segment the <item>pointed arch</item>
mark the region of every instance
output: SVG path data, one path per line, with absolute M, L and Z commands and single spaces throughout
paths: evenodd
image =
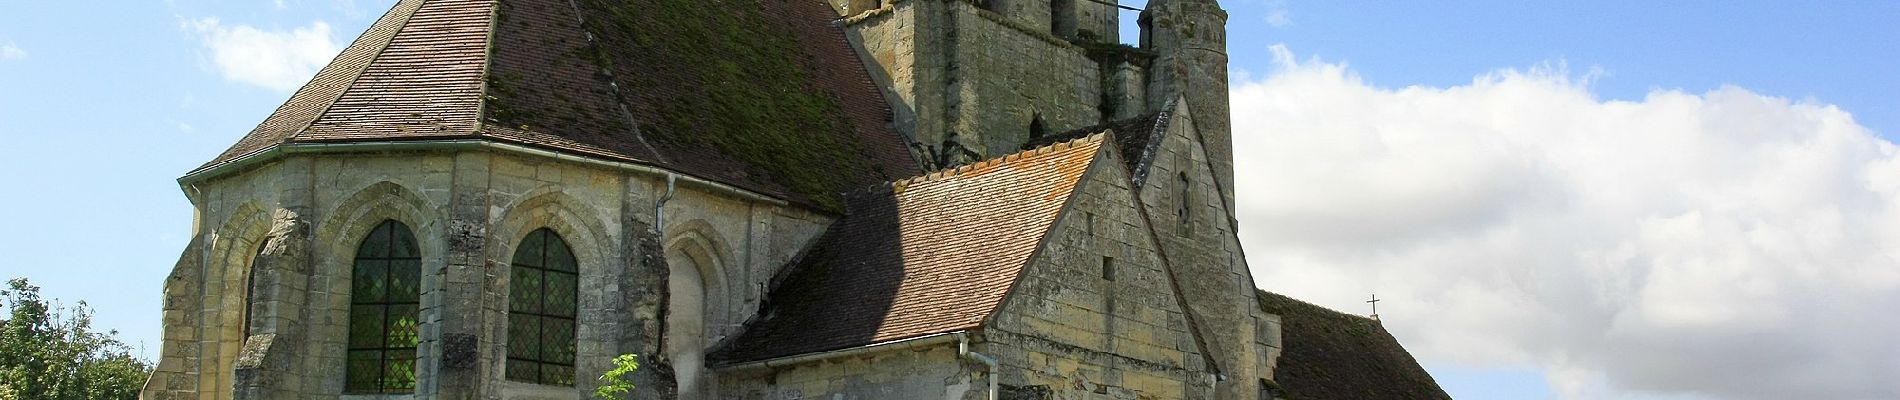
M 509 300 L 507 327 L 508 335 L 505 376 L 507 380 L 557 386 L 571 386 L 576 382 L 575 369 L 577 343 L 578 289 L 578 265 L 572 251 L 560 235 L 547 228 L 540 228 L 529 233 L 517 247 L 510 261 Z
M 310 276 L 310 289 L 313 293 L 306 306 L 309 318 L 332 321 L 351 321 L 356 308 L 358 284 L 357 262 L 364 245 L 387 223 L 393 222 L 407 229 L 414 245 L 414 256 L 404 256 L 403 272 L 414 271 L 413 290 L 419 293 L 437 292 L 444 284 L 439 272 L 445 267 L 446 229 L 439 208 L 409 188 L 389 180 L 369 184 L 338 201 L 324 213 L 313 231 L 315 247 L 310 250 L 315 264 Z M 332 331 L 312 331 L 305 348 L 306 360 L 300 360 L 302 368 L 321 381 L 315 385 L 328 395 L 369 391 L 350 387 L 351 372 L 350 329 Z M 439 330 L 429 328 L 431 321 L 417 318 L 414 329 L 413 362 L 399 365 L 396 376 L 414 376 L 412 380 L 396 388 L 379 387 L 378 391 L 429 393 L 436 387 L 433 374 L 422 373 L 434 369 L 439 359 Z M 419 296 L 413 306 L 418 315 L 426 315 L 441 307 L 439 296 Z M 359 348 L 356 362 L 367 365 L 368 350 Z
M 486 257 L 492 261 L 490 275 L 509 277 L 499 291 L 510 294 L 505 303 L 511 306 L 493 317 L 515 318 L 512 308 L 525 292 L 518 292 L 515 285 L 519 284 L 515 262 L 537 234 L 556 237 L 565 247 L 573 265 L 572 271 L 577 291 L 587 287 L 586 293 L 617 292 L 624 263 L 617 256 L 619 252 L 617 237 L 597 209 L 566 193 L 559 185 L 548 185 L 530 191 L 503 207 L 500 216 L 489 228 Z M 571 311 L 572 324 L 571 339 L 546 342 L 521 340 L 514 335 L 522 333 L 510 326 L 493 345 L 503 355 L 498 366 L 511 381 L 542 385 L 571 386 L 597 374 L 611 363 L 616 346 L 602 330 L 610 329 L 612 315 L 587 310 L 603 310 L 613 306 L 611 296 L 577 295 L 572 304 L 561 304 Z M 552 344 L 564 353 L 557 360 L 545 360 L 515 347 L 532 343 L 538 345 Z M 529 380 L 524 373 L 528 369 L 534 369 L 536 377 Z M 546 375 L 545 365 L 554 365 L 554 375 Z
M 421 254 L 414 232 L 406 225 L 391 218 L 379 223 L 358 245 L 351 267 L 350 314 L 347 331 L 344 393 L 353 394 L 411 393 L 415 391 L 420 332 L 421 274 Z
M 664 337 L 664 351 L 673 363 L 677 386 L 683 399 L 696 397 L 708 383 L 701 379 L 705 352 L 718 341 L 718 335 L 730 334 L 729 327 L 739 322 L 731 309 L 736 301 L 731 296 L 736 290 L 729 285 L 738 279 L 731 275 L 736 269 L 730 261 L 731 248 L 714 227 L 702 218 L 668 226 L 663 248 L 669 271 L 668 282 L 669 294 Z
M 233 367 L 247 336 L 253 281 L 254 256 L 266 240 L 270 229 L 270 220 L 262 205 L 255 201 L 246 201 L 234 208 L 225 220 L 210 233 L 212 246 L 208 253 L 204 272 L 200 276 L 200 320 L 205 323 L 200 334 L 201 373 L 213 375 L 209 383 L 213 386 L 201 390 L 220 392 L 228 391 L 235 380 Z

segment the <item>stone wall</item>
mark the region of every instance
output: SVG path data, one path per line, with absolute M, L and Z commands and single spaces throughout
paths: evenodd
M 1048 23 L 1049 1 L 1027 0 L 991 6 L 1007 10 L 1021 8 L 1021 15 L 1042 15 L 1041 19 L 1014 18 L 962 0 L 903 0 L 845 19 L 848 33 L 872 69 L 874 78 L 894 99 L 899 129 L 909 134 L 915 143 L 941 155 L 947 141 L 970 151 L 968 156 L 951 149 L 953 163 L 972 161 L 1017 151 L 1028 140 L 1032 121 L 1040 117 L 1050 134 L 1100 123 L 1104 83 L 1098 63 L 1088 58 L 1084 49 L 1050 33 Z M 1098 11 L 1089 15 L 1114 15 Z
M 146 398 L 281 398 L 289 396 L 335 397 L 342 393 L 352 267 L 356 246 L 379 222 L 394 219 L 410 227 L 419 242 L 422 276 L 416 398 L 510 397 L 581 398 L 617 353 L 642 353 L 641 394 L 653 398 L 671 392 L 667 360 L 655 356 L 664 327 L 666 264 L 649 255 L 667 250 L 664 246 L 690 246 L 713 262 L 705 270 L 720 306 L 708 312 L 710 343 L 757 310 L 762 284 L 821 231 L 830 218 L 779 203 L 682 180 L 666 207 L 666 239 L 653 237 L 655 201 L 666 189 L 664 176 L 596 164 L 582 164 L 511 151 L 440 151 L 404 153 L 359 153 L 292 156 L 189 186 L 200 232 L 166 283 L 165 343 L 159 372 L 147 385 Z M 572 247 L 580 264 L 576 386 L 550 388 L 504 380 L 509 262 L 519 239 L 538 228 L 551 228 Z
M 1256 323 L 1274 323 L 1278 320 L 1258 311 L 1253 298 L 1254 285 L 1223 197 L 1217 187 L 1217 179 L 1196 132 L 1190 109 L 1184 104 L 1176 104 L 1164 138 L 1154 154 L 1143 186 L 1140 190 L 1142 202 L 1153 222 L 1188 303 L 1205 328 L 1201 331 L 1223 373 L 1231 377 L 1223 387 L 1223 398 L 1243 398 L 1255 395 L 1251 388 L 1258 378 L 1271 379 L 1271 370 L 1259 365 L 1268 350 L 1257 348 L 1260 343 L 1274 342 L 1272 333 L 1256 334 Z M 1178 207 L 1187 202 L 1189 220 L 1177 218 Z M 1182 195 L 1181 176 L 1187 177 L 1186 197 Z
M 1100 68 L 1081 48 L 1049 34 L 1045 27 L 1025 26 L 964 2 L 948 2 L 956 31 L 949 85 L 947 120 L 952 131 L 965 138 L 964 143 L 986 157 L 999 156 L 1017 151 L 1029 138 L 1031 122 L 1038 117 L 1042 118 L 1050 134 L 1098 124 L 1101 114 L 1098 107 L 1103 97 Z
M 721 376 L 722 399 L 747 400 L 835 399 L 915 399 L 976 400 L 984 398 L 987 382 L 982 380 L 981 364 L 973 365 L 959 359 L 955 342 L 922 348 L 897 348 L 874 353 L 772 367 L 756 366 L 733 370 Z
M 1000 382 L 1019 392 L 1047 393 L 1049 399 L 1109 398 L 1176 399 L 1206 399 L 1211 376 L 1174 287 L 1138 208 L 1117 152 L 1105 145 L 1075 198 L 984 333 L 985 342 L 977 348 L 998 358 L 1004 366 Z

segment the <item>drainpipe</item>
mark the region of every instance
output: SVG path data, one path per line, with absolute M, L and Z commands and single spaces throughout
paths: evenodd
M 990 356 L 970 350 L 970 345 L 967 334 L 963 333 L 958 333 L 959 345 L 958 349 L 959 355 L 984 364 L 986 368 L 986 378 L 988 382 L 987 399 L 992 400 L 997 400 L 999 393 L 999 381 L 996 372 L 998 368 L 998 363 L 996 359 Z
M 676 186 L 676 182 L 677 174 L 669 173 L 666 176 L 666 192 L 655 202 L 655 230 L 656 234 L 660 235 L 659 240 L 663 245 L 665 240 L 664 233 L 665 225 L 663 207 L 673 197 Z

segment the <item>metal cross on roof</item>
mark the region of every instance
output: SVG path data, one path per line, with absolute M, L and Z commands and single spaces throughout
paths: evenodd
M 1376 303 L 1382 300 L 1376 298 L 1376 294 L 1373 294 L 1370 300 L 1367 301 L 1367 303 L 1371 304 L 1372 311 L 1371 316 L 1372 319 L 1378 319 L 1378 315 L 1376 307 Z

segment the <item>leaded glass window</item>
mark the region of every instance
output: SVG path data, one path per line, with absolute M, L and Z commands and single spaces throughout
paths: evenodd
M 393 220 L 387 220 L 378 225 L 362 242 L 354 259 L 351 282 L 352 287 L 346 363 L 346 392 L 355 394 L 370 393 L 411 393 L 415 388 L 418 328 L 418 308 L 420 297 L 420 255 L 415 238 L 408 226 Z
M 568 245 L 551 230 L 543 228 L 530 233 L 518 246 L 512 261 L 509 300 L 507 379 L 548 385 L 571 386 L 575 381 L 577 263 Z

